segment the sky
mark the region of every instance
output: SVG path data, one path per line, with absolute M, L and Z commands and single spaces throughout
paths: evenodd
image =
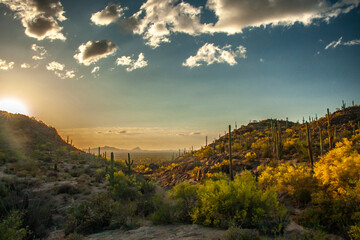
M 236 121 L 238 127 L 251 121 L 272 118 L 300 121 L 305 117 L 324 116 L 327 108 L 333 111 L 340 107 L 343 99 L 349 106 L 353 102 L 360 104 L 360 0 L 183 0 L 122 0 L 118 1 L 80 0 L 0 0 L 0 99 L 16 99 L 26 106 L 28 114 L 56 128 L 63 138 L 69 136 L 77 147 L 84 148 L 108 145 L 121 148 L 168 149 L 198 148 L 205 144 L 205 135 L 211 141 L 225 132 L 230 123 L 234 129 Z

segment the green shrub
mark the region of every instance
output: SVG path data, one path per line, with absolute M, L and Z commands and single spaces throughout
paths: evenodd
M 194 207 L 197 200 L 196 196 L 197 190 L 197 186 L 195 185 L 191 185 L 191 184 L 187 182 L 183 182 L 183 183 L 176 185 L 170 192 L 170 197 L 175 201 L 174 212 L 175 217 L 176 221 L 183 222 L 191 223 L 191 218 L 190 213 Z
M 274 233 L 281 232 L 287 223 L 287 218 L 285 209 L 279 203 L 276 192 L 272 190 L 262 191 L 255 179 L 250 172 L 246 171 L 239 176 L 236 176 L 234 181 L 230 181 L 226 179 L 221 179 L 216 181 L 208 180 L 198 186 L 197 195 L 198 200 L 190 215 L 195 223 L 199 223 L 208 226 L 213 226 L 225 228 L 232 226 L 238 226 L 248 228 L 257 228 L 262 231 L 268 233 Z
M 244 229 L 237 227 L 231 227 L 225 232 L 224 236 L 224 240 L 260 240 L 260 236 L 258 231 L 257 230 L 249 229 Z
M 17 210 L 12 210 L 8 216 L 3 219 L 0 223 L 0 235 L 2 240 L 20 240 L 24 239 L 27 234 L 27 228 L 23 228 L 23 222 L 24 212 Z
M 154 195 L 152 200 L 154 205 L 154 211 L 151 215 L 150 218 L 153 224 L 157 225 L 160 224 L 168 224 L 172 223 L 174 219 L 173 214 L 171 203 L 168 198 L 167 199 L 166 193 L 158 192 Z
M 349 232 L 348 230 L 348 234 L 351 240 L 360 240 L 360 224 L 355 225 L 351 226 Z
M 90 233 L 98 231 L 109 225 L 114 212 L 118 210 L 119 206 L 119 203 L 112 201 L 112 200 L 109 194 L 98 194 L 89 200 L 81 203 L 75 203 L 71 205 L 67 212 L 66 221 L 64 227 L 66 235 L 73 232 L 84 233 Z

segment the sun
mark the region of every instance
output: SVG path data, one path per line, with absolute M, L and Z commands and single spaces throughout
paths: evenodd
M 8 98 L 4 99 L 0 99 L 0 110 L 7 111 L 7 112 L 16 114 L 17 113 L 21 114 L 28 115 L 28 112 L 26 106 L 20 101 L 16 99 L 13 99 Z

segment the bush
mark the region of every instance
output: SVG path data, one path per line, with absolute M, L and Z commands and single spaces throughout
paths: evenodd
M 187 182 L 183 182 L 183 183 L 176 185 L 170 192 L 170 197 L 175 201 L 174 212 L 174 216 L 176 220 L 176 221 L 183 222 L 191 223 L 191 217 L 189 213 L 191 212 L 194 207 L 197 200 L 196 195 L 197 190 L 197 186 L 195 185 L 191 185 L 191 184 Z
M 17 210 L 12 210 L 8 216 L 3 219 L 0 223 L 0 235 L 2 240 L 20 240 L 24 239 L 27 234 L 27 229 L 22 226 L 23 222 L 24 212 Z
M 255 152 L 248 152 L 247 154 L 246 152 L 245 158 L 246 162 L 252 162 L 256 160 L 257 156 Z
M 150 218 L 153 224 L 157 225 L 160 224 L 168 224 L 172 223 L 174 219 L 172 210 L 171 203 L 167 198 L 165 193 L 160 193 L 158 192 L 153 198 L 153 202 L 155 210 L 153 214 L 151 214 Z
M 304 164 L 293 165 L 286 163 L 284 163 L 274 167 L 267 166 L 261 174 L 258 179 L 260 184 L 266 189 L 273 188 L 277 191 L 283 193 L 288 193 L 296 203 L 301 204 L 305 204 L 311 201 L 311 194 L 314 189 L 316 185 L 316 181 L 311 175 L 311 168 L 310 168 Z
M 205 181 L 204 184 L 198 186 L 197 195 L 198 200 L 190 215 L 195 223 L 199 223 L 208 226 L 213 226 L 225 228 L 232 226 L 238 226 L 248 228 L 257 228 L 267 233 L 271 232 L 273 233 L 282 231 L 286 224 L 287 218 L 285 210 L 278 201 L 276 192 L 271 190 L 262 191 L 255 179 L 250 172 L 246 171 L 239 176 L 236 176 L 234 181 L 230 181 L 226 179 L 221 179 L 216 181 L 212 180 Z M 279 224 L 275 226 L 267 225 L 263 223 L 264 220 L 277 222 Z
M 312 200 L 313 206 L 304 212 L 299 218 L 300 223 L 305 226 L 314 227 L 350 238 L 356 236 L 358 227 L 360 224 L 360 156 L 357 150 L 360 146 L 359 142 L 360 134 L 356 134 L 351 141 L 345 139 L 341 142 L 337 143 L 336 147 L 323 156 L 315 166 L 315 174 L 320 186 L 320 190 L 312 194 Z
M 327 191 L 333 198 L 338 198 L 342 195 L 347 195 L 350 190 L 356 185 L 356 183 L 360 178 L 360 155 L 356 149 L 356 147 L 360 145 L 358 141 L 349 141 L 348 139 L 344 139 L 342 142 L 337 143 L 335 148 L 330 151 L 325 155 L 321 158 L 319 162 L 315 164 L 314 172 L 315 172 L 314 176 L 318 179 L 320 183 Z
M 131 214 L 122 206 L 120 202 L 114 201 L 109 194 L 98 194 L 89 200 L 81 203 L 75 203 L 71 205 L 67 212 L 66 221 L 64 225 L 65 233 L 68 234 L 74 232 L 88 234 L 99 231 L 106 228 L 109 228 L 110 225 L 114 226 L 118 226 L 127 227 L 128 218 Z

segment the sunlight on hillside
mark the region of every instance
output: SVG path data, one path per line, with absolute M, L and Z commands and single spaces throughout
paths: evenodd
M 13 99 L 7 98 L 5 99 L 1 99 L 0 102 L 0 110 L 7 111 L 7 112 L 16 114 L 17 113 L 26 115 L 30 115 L 29 114 L 28 110 L 24 103 L 16 99 Z

